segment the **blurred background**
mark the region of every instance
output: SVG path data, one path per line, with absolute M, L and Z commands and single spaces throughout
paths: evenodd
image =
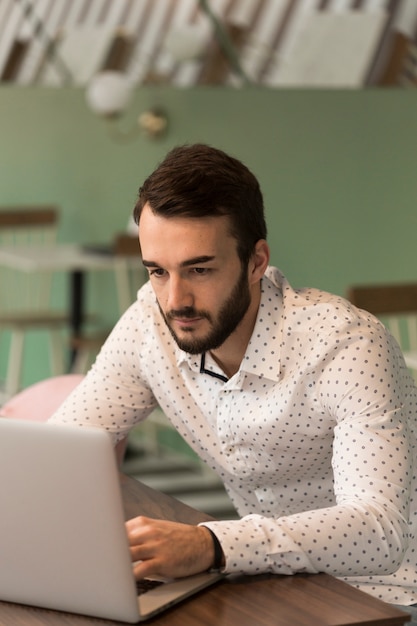
M 273 263 L 281 268 L 295 287 L 313 286 L 345 295 L 350 284 L 415 281 L 417 272 L 417 187 L 416 164 L 417 126 L 416 56 L 417 4 L 414 0 L 206 0 L 31 0 L 0 0 L 0 207 L 56 204 L 59 208 L 59 243 L 104 244 L 127 228 L 139 186 L 174 145 L 204 141 L 228 152 L 245 162 L 260 180 L 264 195 Z M 117 320 L 113 277 L 107 272 L 92 272 L 88 279 L 87 307 L 99 311 L 103 328 Z M 23 381 L 24 387 L 50 375 L 42 333 L 32 333 L 26 344 Z M 66 273 L 54 273 L 52 303 L 65 306 L 68 297 Z M 0 333 L 0 380 L 5 378 L 8 332 Z

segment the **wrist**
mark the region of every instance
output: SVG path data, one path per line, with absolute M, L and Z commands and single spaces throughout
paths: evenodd
M 213 556 L 213 560 L 212 564 L 210 568 L 212 570 L 221 570 L 225 565 L 225 559 L 222 547 L 217 537 L 213 531 L 209 527 L 205 526 L 205 527 L 209 532 L 212 541 L 214 554 Z

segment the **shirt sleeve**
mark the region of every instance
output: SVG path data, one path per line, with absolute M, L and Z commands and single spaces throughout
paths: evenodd
M 154 395 L 141 371 L 140 360 L 138 356 L 145 340 L 140 330 L 140 319 L 138 322 L 138 307 L 134 304 L 120 319 L 103 346 L 94 364 L 81 383 L 68 397 L 48 421 L 52 423 L 61 423 L 104 428 L 111 436 L 115 445 L 127 436 L 132 427 L 147 417 L 157 405 Z
M 263 572 L 284 574 L 325 572 L 337 576 L 386 575 L 398 570 L 408 543 L 408 510 L 411 476 L 411 459 L 409 417 L 415 411 L 414 388 L 396 343 L 381 329 L 367 337 L 354 332 L 340 338 L 332 338 L 335 347 L 317 378 L 317 393 L 324 410 L 335 416 L 332 462 L 334 485 L 334 506 L 273 518 L 250 514 L 239 520 L 205 523 L 218 536 L 226 558 L 225 571 L 252 574 Z

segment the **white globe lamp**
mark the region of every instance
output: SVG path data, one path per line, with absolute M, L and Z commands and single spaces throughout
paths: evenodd
M 107 117 L 116 117 L 123 113 L 127 107 L 131 99 L 133 91 L 133 87 L 127 76 L 120 72 L 114 71 L 105 71 L 98 74 L 92 79 L 87 88 L 86 97 L 88 103 L 90 107 L 96 114 Z

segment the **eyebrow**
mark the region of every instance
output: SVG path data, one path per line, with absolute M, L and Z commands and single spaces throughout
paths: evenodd
M 181 262 L 180 267 L 187 267 L 207 263 L 215 259 L 215 256 L 210 256 L 204 255 L 200 256 L 185 260 L 185 261 Z M 161 267 L 157 262 L 149 261 L 142 259 L 142 262 L 145 267 Z

